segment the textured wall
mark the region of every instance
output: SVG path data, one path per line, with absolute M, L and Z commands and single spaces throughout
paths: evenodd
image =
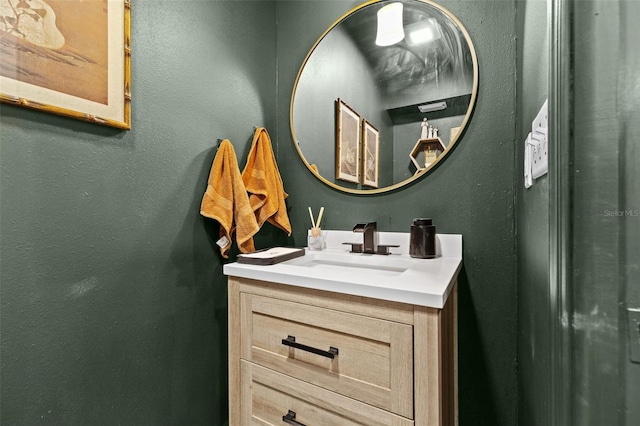
M 638 122 L 640 91 L 638 68 L 640 61 L 636 46 L 640 31 L 637 24 L 640 8 L 637 2 L 629 1 L 604 2 L 599 0 L 577 2 L 574 6 L 574 69 L 573 77 L 575 92 L 573 123 L 574 131 L 572 213 L 572 316 L 572 406 L 573 424 L 589 426 L 612 424 L 624 426 L 637 425 L 640 417 L 640 363 L 630 361 L 629 338 L 637 343 L 640 337 L 636 324 L 629 334 L 626 308 L 640 309 L 639 273 L 640 269 L 640 245 L 638 239 L 640 228 L 640 198 L 638 190 L 638 172 L 640 168 L 640 154 L 638 150 Z
M 518 297 L 518 354 L 519 386 L 519 425 L 541 425 L 550 423 L 550 364 L 551 360 L 549 278 L 549 192 L 547 175 L 535 180 L 531 188 L 525 189 L 523 175 L 524 141 L 531 130 L 531 124 L 548 95 L 548 68 L 549 48 L 547 22 L 547 0 L 516 1 L 517 15 L 517 88 L 516 173 L 514 177 L 517 197 L 516 205 L 518 273 L 517 277 Z
M 69 425 L 221 425 L 226 421 L 227 405 L 226 372 L 226 284 L 214 246 L 217 225 L 199 216 L 199 206 L 218 138 L 230 138 L 243 165 L 255 126 L 265 125 L 275 135 L 275 8 L 271 2 L 243 2 L 147 0 L 132 3 L 132 131 L 125 132 L 11 106 L 1 106 L 1 326 L 1 423 L 8 425 L 60 424 Z
M 218 138 L 231 138 L 242 164 L 246 156 L 253 126 L 266 125 L 272 135 L 289 198 L 294 244 L 303 245 L 308 221 L 307 206 L 325 206 L 325 228 L 348 229 L 359 220 L 377 220 L 382 231 L 407 231 L 414 216 L 432 216 L 440 232 L 464 234 L 464 266 L 460 281 L 460 420 L 462 425 L 516 425 L 516 282 L 513 175 L 515 148 L 515 4 L 502 1 L 442 1 L 465 25 L 475 43 L 481 70 L 478 102 L 465 136 L 449 158 L 426 178 L 402 190 L 387 195 L 356 197 L 332 190 L 315 179 L 300 162 L 288 130 L 289 101 L 296 73 L 307 51 L 322 31 L 357 2 L 277 2 L 277 16 L 272 2 L 147 0 L 134 3 L 132 18 L 133 58 L 133 131 L 124 132 L 10 106 L 1 106 L 1 165 L 2 297 L 2 424 L 58 423 L 71 424 L 224 424 L 226 413 L 226 282 L 213 247 L 217 226 L 199 217 L 198 208 Z M 267 229 L 259 241 L 266 245 L 282 238 Z M 276 47 L 279 85 L 276 94 Z
M 278 121 L 280 138 L 278 157 L 286 189 L 291 195 L 289 200 L 295 243 L 303 246 L 309 222 L 307 205 L 316 210 L 325 205 L 324 228 L 349 230 L 357 221 L 376 220 L 381 231 L 409 231 L 413 217 L 432 217 L 440 233 L 462 233 L 464 242 L 464 265 L 460 279 L 460 362 L 460 425 L 513 425 L 517 423 L 516 329 L 516 276 L 514 203 L 515 111 L 516 70 L 515 43 L 515 6 L 513 2 L 497 1 L 468 2 L 464 1 L 444 1 L 440 2 L 457 16 L 468 30 L 476 48 L 480 67 L 478 102 L 464 137 L 448 158 L 425 178 L 399 191 L 375 196 L 348 195 L 325 186 L 310 173 L 301 162 L 288 132 L 289 102 L 296 74 L 308 50 L 325 29 L 357 3 L 351 2 L 307 1 L 303 2 L 278 2 Z

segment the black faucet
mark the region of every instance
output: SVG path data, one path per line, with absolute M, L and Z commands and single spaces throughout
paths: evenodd
M 351 245 L 351 253 L 360 253 L 371 254 L 390 255 L 389 248 L 394 247 L 400 247 L 397 245 L 379 245 L 378 242 L 377 222 L 371 222 L 367 223 L 360 223 L 355 225 L 352 232 L 363 233 L 363 243 L 342 243 L 345 245 Z
M 363 239 L 362 252 L 371 254 L 376 253 L 378 243 L 377 224 L 376 222 L 371 222 L 367 223 L 361 223 L 354 225 L 353 232 L 363 233 Z

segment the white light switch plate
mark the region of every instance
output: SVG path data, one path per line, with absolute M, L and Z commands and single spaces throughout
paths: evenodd
M 533 183 L 531 163 L 532 161 L 533 145 L 531 139 L 531 133 L 530 131 L 524 143 L 524 182 L 525 188 L 530 188 Z
M 548 130 L 548 103 L 546 99 L 543 105 L 536 117 L 532 123 L 531 142 L 533 145 L 532 152 L 531 165 L 532 176 L 535 180 L 548 172 L 548 140 L 547 136 Z
M 545 134 L 548 127 L 548 102 L 546 99 L 540 110 L 535 118 L 532 123 L 532 132 L 534 132 L 538 129 L 542 128 L 545 129 Z
M 548 156 L 546 135 L 536 132 L 531 134 L 532 153 L 531 162 L 531 174 L 534 179 L 536 179 L 547 173 L 548 169 Z

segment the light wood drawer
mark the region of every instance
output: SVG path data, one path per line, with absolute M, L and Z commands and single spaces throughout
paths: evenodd
M 408 418 L 413 419 L 413 331 L 411 326 L 394 322 L 252 294 L 242 293 L 240 298 L 241 316 L 241 358 L 343 395 Z M 293 340 L 287 336 L 295 336 L 295 344 L 305 345 L 303 349 L 288 346 L 286 340 Z M 331 347 L 337 348 L 337 354 L 331 359 L 329 352 Z M 321 354 L 310 352 L 311 348 L 320 349 Z
M 292 425 L 319 426 L 356 426 L 413 426 L 414 422 L 410 420 L 376 408 L 271 370 L 245 361 L 241 361 L 241 426 L 258 425 L 284 425 L 283 416 L 293 417 Z

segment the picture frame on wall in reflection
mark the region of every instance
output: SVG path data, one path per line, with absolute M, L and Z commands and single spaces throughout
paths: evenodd
M 379 184 L 379 151 L 380 135 L 379 131 L 375 126 L 365 119 L 362 119 L 362 181 L 363 185 L 374 188 L 378 188 Z
M 340 99 L 337 99 L 336 104 L 336 179 L 356 183 L 360 182 L 360 137 L 361 127 L 359 114 Z
M 130 81 L 130 0 L 88 0 L 80 1 L 58 0 L 5 0 L 6 6 L 0 8 L 0 102 L 19 106 L 127 130 L 131 128 L 130 113 L 131 96 Z

